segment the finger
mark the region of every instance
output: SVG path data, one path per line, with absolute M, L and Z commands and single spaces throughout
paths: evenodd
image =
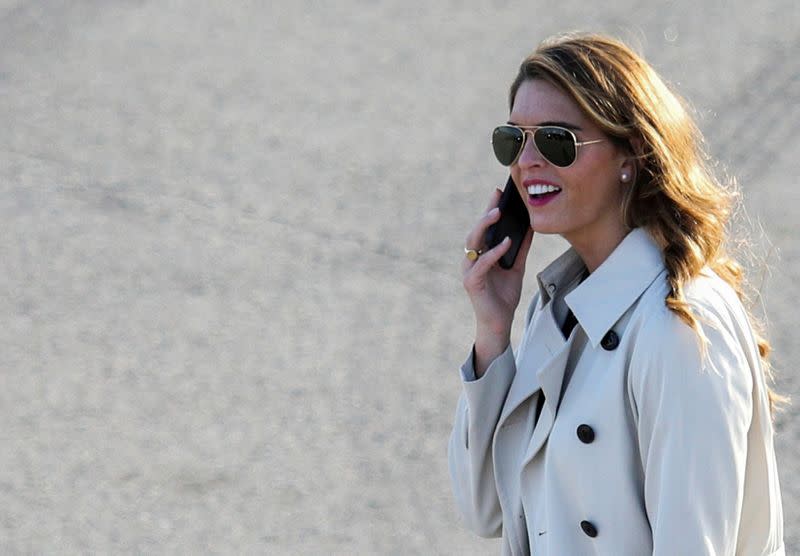
M 513 270 L 524 270 L 529 251 L 533 242 L 534 233 L 532 228 L 529 228 L 524 237 L 520 246 L 513 268 Z
M 500 217 L 500 213 L 499 209 L 495 207 L 482 216 L 477 223 L 469 233 L 465 239 L 465 245 L 469 248 L 478 250 L 483 248 L 485 241 L 486 230 L 491 225 L 498 221 Z
M 476 261 L 472 261 L 467 258 L 466 251 L 461 260 L 461 265 L 462 275 L 465 276 L 472 268 L 475 264 Z
M 505 237 L 498 245 L 481 255 L 475 263 L 473 267 L 473 270 L 476 274 L 481 275 L 488 273 L 505 253 L 507 252 L 511 245 L 511 241 L 509 237 Z

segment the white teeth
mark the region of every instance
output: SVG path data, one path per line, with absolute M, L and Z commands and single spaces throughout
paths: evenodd
M 561 188 L 551 185 L 538 184 L 536 185 L 530 185 L 527 189 L 529 195 L 538 195 L 548 193 L 561 191 Z

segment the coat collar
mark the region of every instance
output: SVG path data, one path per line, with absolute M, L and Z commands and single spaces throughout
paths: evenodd
M 585 332 L 592 346 L 596 348 L 606 333 L 633 304 L 664 268 L 663 256 L 660 249 L 650 235 L 643 228 L 635 228 L 628 234 L 603 263 L 580 284 L 564 298 Z M 550 300 L 552 292 L 571 283 L 585 268 L 583 261 L 571 247 L 537 276 L 541 294 L 544 303 Z

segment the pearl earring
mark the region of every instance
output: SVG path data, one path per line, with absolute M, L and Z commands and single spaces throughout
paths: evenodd
M 629 174 L 625 172 L 624 171 L 621 175 L 621 181 L 624 182 L 628 182 L 630 178 Z

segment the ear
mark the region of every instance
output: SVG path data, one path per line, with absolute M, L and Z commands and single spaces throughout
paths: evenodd
M 642 137 L 637 133 L 628 139 L 628 143 L 629 147 L 626 154 L 621 163 L 620 170 L 620 178 L 622 182 L 634 184 L 636 183 L 640 166 L 640 160 L 643 156 L 643 148 L 644 142 Z

